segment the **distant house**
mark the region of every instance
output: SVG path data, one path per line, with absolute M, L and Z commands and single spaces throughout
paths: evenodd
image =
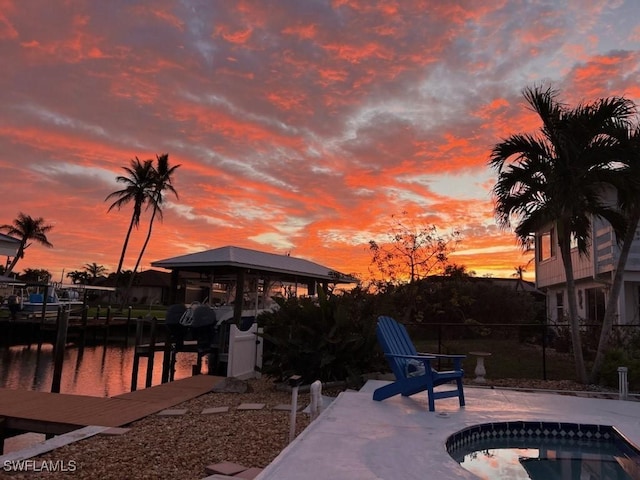
M 591 239 L 587 256 L 578 255 L 577 247 L 572 249 L 573 270 L 577 292 L 578 315 L 589 323 L 599 323 L 603 320 L 606 302 L 613 279 L 614 271 L 620 252 L 616 237 L 610 224 L 603 219 L 593 218 L 592 223 Z M 562 320 L 568 313 L 566 278 L 558 244 L 557 232 L 554 225 L 550 224 L 535 233 L 535 258 L 536 286 L 547 294 L 547 317 L 552 321 Z M 624 272 L 623 285 L 617 304 L 617 324 L 638 323 L 640 318 L 640 229 L 636 235 Z
M 170 273 L 153 269 L 149 269 L 136 274 L 129 297 L 130 301 L 134 304 L 164 304 L 168 299 L 170 291 L 171 279 Z
M 171 274 L 160 270 L 151 269 L 139 272 L 135 276 L 129 298 L 130 303 L 139 305 L 160 304 L 166 304 L 170 293 L 171 278 Z M 115 275 L 108 278 L 101 278 L 96 281 L 94 285 L 106 287 L 115 287 Z M 111 292 L 105 292 L 101 294 L 103 300 L 111 299 Z

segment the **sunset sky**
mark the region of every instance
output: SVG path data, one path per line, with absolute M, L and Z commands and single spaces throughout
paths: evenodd
M 392 215 L 407 211 L 414 222 L 436 226 L 442 235 L 458 229 L 463 237 L 451 260 L 481 275 L 509 277 L 532 257 L 519 251 L 512 233 L 497 228 L 490 194 L 496 175 L 486 167 L 490 149 L 505 136 L 538 128 L 536 118 L 523 105 L 522 88 L 543 83 L 558 89 L 569 104 L 620 94 L 640 103 L 640 5 L 637 0 L 499 1 L 300 1 L 64 1 L 0 0 L 0 224 L 12 223 L 20 211 L 54 225 L 48 236 L 54 249 L 32 245 L 15 269 L 45 268 L 59 281 L 64 273 L 95 262 L 115 271 L 132 209 L 108 212 L 107 194 L 123 187 L 114 180 L 135 156 L 142 160 L 168 152 L 171 165 L 180 164 L 174 184 L 180 198 L 169 198 L 141 266 L 146 270 L 154 260 L 230 245 L 297 256 L 366 278 L 371 258 L 367 241 L 384 239 Z M 146 211 L 139 230 L 134 232 L 124 267 L 132 270 L 150 218 Z

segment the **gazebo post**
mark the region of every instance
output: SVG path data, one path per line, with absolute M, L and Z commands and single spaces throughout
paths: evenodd
M 237 272 L 237 280 L 235 297 L 234 302 L 234 321 L 236 325 L 239 329 L 241 325 L 242 312 L 243 308 L 244 296 L 244 289 L 245 273 L 244 269 L 240 268 Z
M 178 290 L 179 286 L 179 275 L 180 269 L 171 269 L 170 289 L 169 300 L 169 304 L 173 304 L 177 303 Z

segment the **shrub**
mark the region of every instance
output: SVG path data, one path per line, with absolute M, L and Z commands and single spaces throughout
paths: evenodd
M 319 288 L 319 299 L 305 298 L 275 299 L 280 307 L 278 311 L 261 314 L 258 320 L 264 330 L 262 334 L 265 340 L 263 356 L 263 372 L 283 380 L 294 374 L 301 375 L 305 384 L 318 380 L 325 382 L 350 380 L 359 383 L 360 375 L 380 368 L 384 360 L 378 347 L 375 332 L 375 317 L 365 313 L 371 309 L 371 298 L 361 292 L 352 293 L 339 296 L 331 294 L 327 295 Z
M 628 368 L 628 377 L 629 391 L 640 391 L 640 358 L 633 358 L 626 350 L 618 349 L 613 349 L 606 353 L 602 368 L 600 372 L 599 384 L 613 388 L 618 388 L 619 378 L 618 367 L 624 366 Z
M 608 351 L 605 355 L 602 368 L 600 372 L 599 383 L 606 386 L 617 388 L 619 380 L 617 369 L 623 366 L 628 368 L 628 375 L 629 391 L 640 391 L 640 335 L 633 330 L 629 331 L 622 328 L 617 328 L 611 338 L 611 344 L 617 346 Z

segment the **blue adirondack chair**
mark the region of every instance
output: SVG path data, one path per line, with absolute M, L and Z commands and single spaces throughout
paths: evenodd
M 380 401 L 399 394 L 409 396 L 426 390 L 428 394 L 429 411 L 435 411 L 435 399 L 458 397 L 460 406 L 464 406 L 465 404 L 462 380 L 464 373 L 461 364 L 466 355 L 447 355 L 426 353 L 422 354 L 417 352 L 404 326 L 390 317 L 382 316 L 378 318 L 377 331 L 378 341 L 396 378 L 395 382 L 381 387 L 374 391 L 373 400 Z M 433 368 L 432 362 L 442 358 L 453 362 L 453 370 L 445 371 L 438 371 Z M 443 390 L 435 391 L 434 387 L 451 382 L 455 382 L 457 388 L 453 390 Z

